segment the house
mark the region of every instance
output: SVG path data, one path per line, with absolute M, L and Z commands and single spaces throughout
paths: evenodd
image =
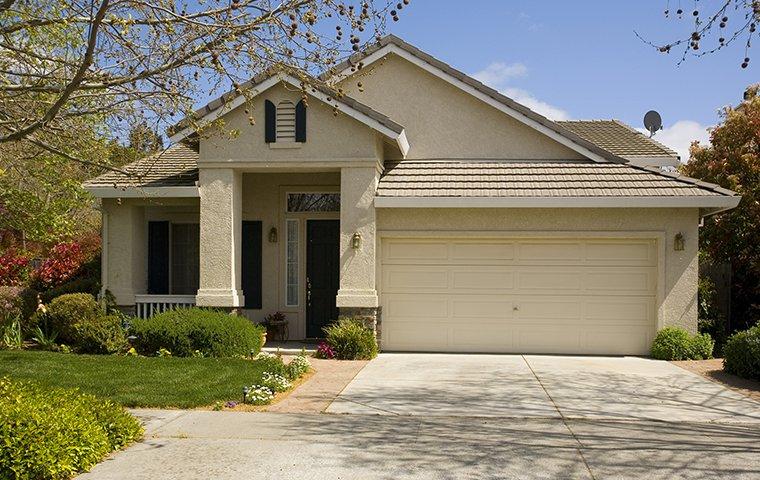
M 656 330 L 671 324 L 697 330 L 698 230 L 701 218 L 736 206 L 740 198 L 729 190 L 655 168 L 677 162 L 676 153 L 617 121 L 553 122 L 392 35 L 342 64 L 333 80 L 346 94 L 341 96 L 323 88 L 309 88 L 305 103 L 298 76 L 284 73 L 256 78 L 242 86 L 249 100 L 232 92 L 197 111 L 203 122 L 221 119 L 239 135 L 210 132 L 200 136 L 184 121 L 170 132 L 174 145 L 165 152 L 128 166 L 137 178 L 109 172 L 84 184 L 103 204 L 103 287 L 114 295 L 118 304 L 143 316 L 160 309 L 185 304 L 233 309 L 258 322 L 274 310 L 286 313 L 292 339 L 321 337 L 323 326 L 340 315 L 357 316 L 375 328 L 384 350 L 601 354 L 647 354 Z

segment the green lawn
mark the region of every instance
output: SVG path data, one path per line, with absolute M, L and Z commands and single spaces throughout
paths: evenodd
M 46 385 L 73 388 L 115 401 L 127 407 L 169 407 L 188 408 L 211 405 L 216 401 L 241 400 L 243 386 L 258 383 L 263 372 L 263 366 L 260 362 L 241 359 L 130 357 L 101 355 L 81 355 L 34 351 L 0 351 L 0 377 L 6 376 L 15 379 L 36 381 Z

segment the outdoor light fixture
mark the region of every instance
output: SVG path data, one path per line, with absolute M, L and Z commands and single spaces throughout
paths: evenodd
M 359 249 L 361 248 L 362 240 L 361 234 L 357 232 L 353 234 L 351 241 L 351 247 L 354 249 Z
M 242 390 L 243 394 L 243 403 L 245 404 L 247 400 L 247 397 L 250 391 L 250 389 L 248 386 L 244 386 Z
M 276 228 L 272 227 L 269 232 L 268 238 L 270 243 L 277 243 L 278 239 L 278 232 Z
M 677 251 L 683 251 L 685 248 L 685 239 L 682 233 L 680 232 L 675 235 L 674 240 L 674 250 Z

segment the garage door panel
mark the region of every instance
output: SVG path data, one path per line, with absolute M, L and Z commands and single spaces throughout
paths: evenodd
M 650 240 L 645 241 L 633 242 L 610 241 L 600 242 L 588 242 L 586 248 L 586 259 L 589 264 L 634 265 L 653 266 L 656 264 L 656 255 L 655 242 Z
M 479 297 L 468 297 L 455 297 L 450 299 L 451 305 L 452 317 L 458 320 L 473 319 L 485 319 L 485 321 L 498 321 L 504 319 L 510 319 L 514 318 L 513 302 L 507 298 Z
M 628 267 L 603 270 L 597 268 L 586 272 L 584 289 L 596 291 L 600 293 L 613 292 L 619 292 L 627 294 L 636 295 L 647 294 L 653 290 L 656 282 L 656 272 L 654 268 L 632 268 Z
M 389 317 L 396 318 L 422 319 L 422 321 L 436 321 L 449 318 L 448 302 L 442 300 L 438 295 L 432 295 L 421 294 L 417 295 L 389 295 L 385 302 L 383 310 Z
M 454 242 L 451 246 L 451 261 L 458 262 L 463 260 L 470 261 L 485 261 L 489 263 L 497 261 L 512 260 L 515 258 L 515 246 L 513 243 L 499 242 L 488 243 L 482 242 L 470 242 L 466 243 L 458 242 Z
M 383 271 L 383 275 L 386 277 L 384 283 L 393 286 L 388 292 L 396 291 L 405 292 L 411 289 L 430 289 L 444 291 L 448 290 L 449 280 L 449 272 L 445 267 L 431 266 L 421 266 L 412 268 L 395 266 Z
M 517 285 L 519 290 L 527 293 L 532 292 L 545 292 L 549 294 L 556 291 L 581 290 L 583 285 L 582 272 L 560 271 L 556 269 L 542 267 L 529 270 L 525 269 L 521 269 L 517 275 Z
M 455 291 L 470 290 L 483 293 L 484 289 L 491 293 L 495 290 L 500 290 L 506 293 L 514 289 L 515 279 L 515 274 L 511 271 L 499 270 L 498 271 L 479 269 L 475 269 L 460 271 L 452 270 L 452 286 Z
M 581 262 L 583 258 L 583 246 L 577 242 L 535 242 L 523 241 L 518 243 L 519 261 L 527 263 L 535 263 L 539 264 L 552 263 L 557 261 L 568 262 L 574 261 L 577 263 Z
M 381 269 L 382 347 L 389 350 L 608 354 L 647 354 L 655 331 L 656 315 L 657 250 L 655 240 L 595 239 L 387 239 L 383 240 Z M 420 247 L 435 250 L 421 260 Z
M 384 259 L 389 262 L 400 261 L 436 261 L 447 260 L 449 248 L 448 243 L 444 241 L 410 241 L 400 242 L 391 240 L 383 243 L 383 251 Z

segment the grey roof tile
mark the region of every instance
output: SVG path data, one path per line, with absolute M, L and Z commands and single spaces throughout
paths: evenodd
M 557 123 L 585 139 L 614 154 L 627 159 L 634 159 L 638 157 L 678 157 L 676 152 L 618 120 L 574 120 L 572 121 L 558 121 Z
M 662 171 L 622 164 L 575 161 L 545 162 L 534 161 L 462 160 L 446 160 L 424 161 L 409 160 L 396 163 L 386 164 L 386 169 L 380 180 L 377 192 L 378 197 L 547 197 L 590 197 L 709 196 L 736 195 L 715 185 L 707 186 L 696 180 L 676 175 L 662 175 Z
M 83 184 L 84 188 L 91 187 L 137 188 L 158 187 L 194 186 L 198 179 L 198 152 L 193 148 L 184 144 L 177 144 L 162 152 L 143 158 L 121 168 L 131 175 L 110 171 L 88 181 Z

